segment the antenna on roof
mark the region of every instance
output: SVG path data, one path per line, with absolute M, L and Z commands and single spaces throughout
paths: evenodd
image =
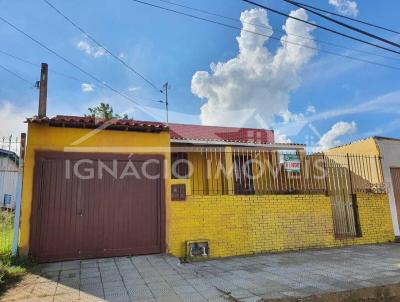
M 167 81 L 163 86 L 163 90 L 162 91 L 165 95 L 165 99 L 166 115 L 166 120 L 167 126 L 169 121 L 168 110 L 168 85 L 169 85 Z

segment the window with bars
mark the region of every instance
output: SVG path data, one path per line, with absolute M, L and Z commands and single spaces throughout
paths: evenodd
M 255 194 L 253 179 L 253 166 L 251 161 L 251 157 L 242 155 L 233 155 L 234 173 L 234 191 L 235 195 L 251 195 Z
M 171 154 L 171 175 L 172 179 L 188 179 L 189 177 L 189 169 L 188 158 L 188 154 L 183 152 L 175 152 Z

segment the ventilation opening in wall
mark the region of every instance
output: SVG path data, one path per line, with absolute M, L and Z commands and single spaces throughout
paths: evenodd
M 187 241 L 186 244 L 186 260 L 189 261 L 195 261 L 207 259 L 209 256 L 209 247 L 208 240 L 197 240 L 193 241 Z

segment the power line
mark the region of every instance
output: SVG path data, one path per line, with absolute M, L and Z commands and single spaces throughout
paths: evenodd
M 250 0 L 241 0 L 245 2 L 265 9 L 276 14 L 302 22 L 307 24 L 324 30 L 344 37 L 363 43 L 372 46 L 391 52 L 398 54 L 400 54 L 400 52 L 368 41 L 349 35 L 330 28 L 310 22 L 290 15 L 266 6 Z
M 299 2 L 296 1 L 296 3 L 306 7 L 320 11 L 325 13 L 343 18 L 349 20 L 373 27 L 386 31 L 397 34 L 400 34 L 400 32 L 393 29 L 392 29 L 378 25 L 358 19 L 353 18 L 337 13 L 326 10 L 313 6 Z
M 41 64 L 30 61 L 20 57 L 14 55 L 0 49 L 0 53 L 6 56 L 8 56 L 14 59 L 22 62 L 36 67 L 40 67 L 41 65 Z M 86 81 L 82 79 L 80 79 L 74 76 L 68 75 L 58 71 L 49 68 L 49 71 L 60 76 L 76 81 L 80 83 L 85 83 Z
M 131 0 L 131 1 L 139 3 L 156 8 L 182 15 L 203 21 L 219 25 L 228 28 L 246 32 L 253 34 L 270 38 L 281 42 L 295 45 L 306 48 L 323 52 L 332 55 L 349 59 L 365 63 L 371 64 L 396 70 L 400 70 L 400 67 L 393 66 L 376 62 L 347 55 L 341 54 L 326 50 L 311 46 L 310 46 L 295 42 L 286 40 L 282 41 L 281 39 L 268 35 L 253 31 L 244 29 L 236 26 L 209 19 L 168 8 L 150 3 L 138 0 Z
M 41 64 L 30 61 L 20 57 L 16 56 L 5 51 L 0 49 L 0 53 L 6 56 L 8 56 L 16 60 L 18 60 L 22 62 L 36 67 L 40 67 L 42 65 Z M 73 80 L 82 84 L 86 82 L 86 80 L 80 79 L 74 76 L 63 73 L 49 68 L 50 69 L 48 70 L 57 75 Z M 134 97 L 138 99 L 138 100 L 145 101 L 161 103 L 165 103 L 164 102 L 160 100 L 156 100 L 147 98 L 143 98 L 135 95 Z M 99 87 L 102 88 L 104 87 Z
M 42 65 L 14 55 L 0 49 L 0 53 L 25 63 L 36 67 L 40 67 Z M 48 70 L 57 75 L 73 80 L 82 84 L 86 82 L 85 80 L 77 78 L 77 77 L 60 72 L 49 68 L 50 69 Z M 164 101 L 160 100 L 156 100 L 147 98 L 143 98 L 139 96 L 133 95 L 135 96 L 132 96 L 141 101 L 147 101 L 151 102 L 164 103 Z M 105 87 L 101 87 L 99 88 L 103 88 Z
M 5 55 L 20 61 L 33 66 L 40 66 L 40 64 L 35 63 L 22 58 L 16 56 L 5 51 L 1 50 L 0 49 L 0 53 L 4 54 Z
M 160 92 L 162 92 L 155 84 L 148 79 L 142 74 L 128 64 L 118 56 L 116 55 L 107 48 L 102 44 L 81 27 L 78 25 L 67 16 L 63 13 L 51 3 L 47 0 L 42 0 L 50 7 L 61 16 L 76 28 L 80 31 L 93 42 L 103 49 L 110 55 L 115 59 L 117 60 L 127 68 L 141 78 L 155 89 Z
M 11 70 L 6 67 L 2 65 L 0 65 L 0 69 L 1 68 L 11 74 L 23 81 L 29 84 L 29 85 L 32 89 L 34 86 L 34 84 L 30 81 L 26 79 L 20 75 Z
M 381 37 L 361 29 L 348 24 L 335 19 L 320 13 L 314 10 L 309 8 L 302 5 L 297 2 L 289 0 L 282 0 L 284 1 L 291 4 L 310 12 L 327 20 L 335 23 L 344 27 L 372 38 L 390 45 L 400 48 L 400 44 L 394 42 Z
M 135 100 L 109 85 L 95 76 L 80 67 L 68 59 L 59 54 L 55 51 L 48 47 L 44 44 L 19 28 L 8 21 L 4 18 L 0 16 L 0 20 L 7 24 L 14 29 L 31 40 L 33 41 L 40 46 L 53 54 L 58 57 L 58 58 L 71 65 L 100 84 L 110 90 L 124 98 L 128 100 L 139 107 L 140 109 L 140 104 L 135 101 Z
M 268 26 L 251 22 L 242 21 L 242 23 L 252 25 L 258 27 L 267 29 L 271 29 L 275 32 L 278 32 L 289 36 L 293 36 L 308 40 L 316 41 L 317 42 L 335 47 L 353 51 L 353 52 L 357 52 L 375 56 L 387 59 L 394 60 L 400 60 L 400 58 L 396 58 L 375 53 L 367 51 L 355 49 L 342 45 L 340 45 L 318 39 L 315 39 L 296 34 L 290 33 L 279 29 L 272 26 Z M 237 22 L 239 22 L 239 20 L 235 18 L 204 10 L 181 4 L 166 0 L 158 0 L 158 1 L 187 9 L 217 17 Z

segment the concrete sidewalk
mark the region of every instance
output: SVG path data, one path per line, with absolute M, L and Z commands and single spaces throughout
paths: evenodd
M 140 256 L 66 262 L 40 265 L 36 274 L 28 274 L 18 285 L 6 292 L 0 301 L 165 301 L 225 301 L 230 300 L 257 301 L 263 298 L 298 297 L 389 284 L 400 282 L 400 244 L 387 244 L 385 245 L 363 246 L 262 255 L 224 259 L 191 264 L 180 264 L 176 258 L 164 255 Z

